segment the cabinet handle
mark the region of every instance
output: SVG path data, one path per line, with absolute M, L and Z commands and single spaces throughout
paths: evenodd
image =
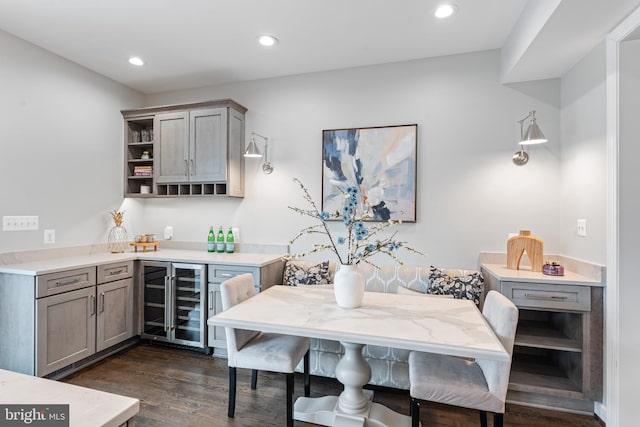
M 105 294 L 104 292 L 100 294 L 101 298 L 101 309 L 100 311 L 101 313 L 104 312 L 105 308 Z
M 209 310 L 213 310 L 213 291 L 210 291 L 209 294 Z
M 109 275 L 114 275 L 121 274 L 123 271 L 123 269 L 118 269 L 120 270 L 116 270 L 110 271 Z
M 81 278 L 80 277 L 76 277 L 74 278 L 69 280 L 63 281 L 56 281 L 55 285 L 56 287 L 61 286 L 65 286 L 73 284 L 80 282 Z
M 171 276 L 170 279 L 170 287 L 171 291 L 170 300 L 170 318 L 171 330 L 176 329 L 176 326 L 175 322 L 177 314 L 175 311 L 174 305 L 175 301 L 174 288 L 177 278 L 175 276 Z
M 90 295 L 90 308 L 91 312 L 90 315 L 92 316 L 96 314 L 96 300 L 95 295 Z
M 534 294 L 525 293 L 525 297 L 529 299 L 544 300 L 559 300 L 563 301 L 568 299 L 568 297 L 563 295 L 562 296 L 556 295 Z
M 190 159 L 190 164 L 189 173 L 190 177 L 193 173 L 194 166 L 193 159 Z
M 168 323 L 168 318 L 169 302 L 168 304 L 169 296 L 169 287 L 168 282 L 169 276 L 165 276 L 164 280 L 165 288 L 165 299 L 164 304 L 165 302 L 164 313 L 164 328 L 165 332 L 167 331 L 169 326 Z
M 235 276 L 231 273 L 221 273 L 220 275 L 221 277 L 225 277 L 230 278 Z
M 184 161 L 184 175 L 187 176 L 188 174 L 188 161 L 186 158 Z

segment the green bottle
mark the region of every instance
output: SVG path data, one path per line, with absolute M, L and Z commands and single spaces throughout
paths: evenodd
M 229 227 L 229 228 L 226 239 L 226 252 L 229 253 L 233 253 L 235 249 L 234 237 L 232 229 L 232 227 Z
M 215 236 L 213 228 L 213 226 L 211 226 L 208 235 L 207 244 L 207 248 L 208 252 L 215 252 Z
M 216 245 L 216 252 L 224 252 L 225 250 L 225 238 L 223 230 L 221 226 L 220 226 L 217 234 Z

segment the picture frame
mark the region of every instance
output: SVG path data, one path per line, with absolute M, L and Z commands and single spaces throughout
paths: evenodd
M 350 186 L 358 187 L 367 202 L 365 209 L 370 211 L 370 221 L 384 221 L 389 220 L 407 222 L 416 222 L 417 152 L 417 124 L 358 128 L 332 129 L 322 131 L 323 148 L 322 161 L 322 210 L 331 213 L 341 210 L 344 200 L 344 190 Z

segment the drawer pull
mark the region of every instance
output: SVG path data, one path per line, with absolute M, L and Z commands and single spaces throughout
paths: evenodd
M 71 285 L 77 283 L 81 281 L 81 279 L 80 277 L 76 277 L 74 278 L 69 280 L 63 281 L 56 281 L 55 287 L 63 286 L 66 286 Z
M 221 273 L 220 276 L 223 277 L 227 277 L 229 278 L 234 277 L 236 276 L 231 273 Z
M 529 299 L 544 300 L 559 300 L 563 301 L 568 299 L 568 297 L 564 295 L 558 296 L 560 295 L 553 295 L 537 294 L 533 294 L 525 293 L 525 297 Z
M 209 310 L 213 310 L 213 306 L 214 300 L 213 291 L 210 291 L 209 294 Z
M 120 270 L 113 270 L 109 272 L 109 275 L 114 275 L 121 274 L 123 271 L 123 269 L 118 269 Z

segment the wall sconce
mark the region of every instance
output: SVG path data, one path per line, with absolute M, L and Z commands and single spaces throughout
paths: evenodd
M 514 163 L 519 166 L 526 164 L 528 162 L 529 158 L 528 154 L 524 151 L 524 146 L 538 144 L 547 142 L 546 138 L 536 123 L 535 110 L 532 110 L 524 119 L 517 121 L 520 125 L 520 139 L 519 143 L 522 148 L 514 154 L 512 159 Z M 530 118 L 530 122 L 526 131 L 524 133 L 523 122 Z
M 244 154 L 244 157 L 251 158 L 262 158 L 263 156 L 258 147 L 255 141 L 255 136 L 257 136 L 264 139 L 264 162 L 262 166 L 263 173 L 267 174 L 271 174 L 273 172 L 274 168 L 272 164 L 268 159 L 268 138 L 259 134 L 252 132 L 250 142 Z

